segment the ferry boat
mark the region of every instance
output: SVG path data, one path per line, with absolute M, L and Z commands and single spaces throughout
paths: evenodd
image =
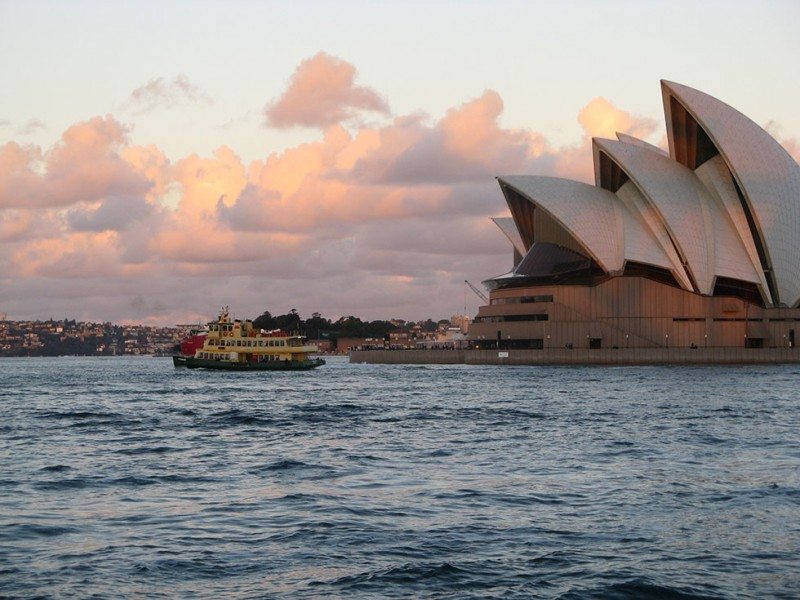
M 241 371 L 266 370 L 308 370 L 326 364 L 322 358 L 309 358 L 310 354 L 318 352 L 318 347 L 304 344 L 304 336 L 292 335 L 282 331 L 273 331 L 267 332 L 254 328 L 251 320 L 231 319 L 227 307 L 222 310 L 216 321 L 209 322 L 206 335 L 195 335 L 181 345 L 181 354 L 172 356 L 175 367 L 200 368 Z

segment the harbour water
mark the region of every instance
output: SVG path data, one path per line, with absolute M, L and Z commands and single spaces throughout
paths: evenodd
M 796 598 L 800 596 L 800 366 L 706 367 L 537 367 L 362 365 L 335 358 L 316 371 L 299 373 L 225 373 L 173 368 L 169 358 L 60 358 L 56 359 L 3 359 L 0 369 L 0 596 L 18 597 L 373 598 Z

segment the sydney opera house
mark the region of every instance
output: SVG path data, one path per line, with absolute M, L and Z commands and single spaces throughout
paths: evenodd
M 483 282 L 490 291 L 489 304 L 481 307 L 468 335 L 478 348 L 553 348 L 794 347 L 800 337 L 800 166 L 766 131 L 732 107 L 700 91 L 663 80 L 661 84 L 670 153 L 628 135 L 592 141 L 596 185 L 542 176 L 504 176 L 497 179 L 512 216 L 494 220 L 513 245 L 513 270 Z

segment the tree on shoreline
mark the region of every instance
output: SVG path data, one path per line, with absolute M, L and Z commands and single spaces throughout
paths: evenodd
M 265 311 L 253 321 L 255 327 L 266 330 L 279 329 L 286 331 L 296 331 L 305 336 L 312 339 L 326 338 L 334 340 L 343 337 L 383 338 L 391 331 L 405 329 L 413 323 L 404 323 L 399 327 L 386 320 L 364 321 L 357 317 L 351 315 L 341 318 L 334 322 L 322 316 L 319 312 L 315 312 L 307 319 L 302 319 L 296 309 L 291 309 L 288 314 L 273 316 L 269 311 Z

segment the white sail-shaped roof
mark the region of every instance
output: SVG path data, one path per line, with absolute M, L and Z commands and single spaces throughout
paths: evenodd
M 523 257 L 526 253 L 525 246 L 512 217 L 499 217 L 491 219 L 500 229 L 509 240 L 516 251 Z
M 546 211 L 580 244 L 587 255 L 592 257 L 604 270 L 614 272 L 622 270 L 624 260 L 620 233 L 621 227 L 614 209 L 614 195 L 597 187 L 574 181 L 558 178 L 534 176 L 510 176 L 498 178 L 501 183 L 510 187 L 537 206 Z
M 750 262 L 747 252 L 723 206 L 719 205 L 693 171 L 668 157 L 642 146 L 612 140 L 594 139 L 595 151 L 605 153 L 628 175 L 659 214 L 686 268 L 691 275 L 700 294 L 713 294 L 716 275 L 722 275 L 756 283 L 760 281 Z M 739 266 L 733 267 L 732 260 Z
M 652 205 L 644 196 L 634 182 L 628 181 L 617 190 L 616 194 L 620 201 L 620 205 L 626 207 L 624 212 L 630 214 L 631 218 L 626 220 L 626 224 L 636 223 L 641 225 L 641 233 L 630 227 L 626 227 L 625 245 L 626 255 L 629 260 L 660 266 L 671 271 L 675 279 L 683 289 L 692 290 L 692 285 L 678 253 L 660 216 Z
M 640 146 L 666 156 L 669 154 L 657 146 L 628 134 L 620 132 L 616 132 L 617 139 L 621 142 Z
M 662 81 L 662 89 L 671 157 L 695 169 L 709 153 L 702 135 L 704 133 L 724 160 L 736 182 L 752 219 L 756 245 L 762 247 L 768 280 L 772 276 L 779 303 L 796 306 L 800 301 L 800 166 L 770 135 L 754 122 L 730 106 L 702 92 L 677 83 Z M 681 113 L 681 109 L 686 111 L 703 130 L 699 133 L 691 120 Z
M 565 179 L 537 176 L 511 176 L 498 178 L 501 184 L 508 186 L 550 215 L 581 244 L 585 253 L 590 256 L 607 272 L 618 273 L 622 271 L 627 260 L 673 270 L 677 280 L 681 281 L 680 273 L 675 271 L 675 265 L 661 248 L 640 215 L 630 210 L 617 195 L 598 187 Z
M 716 274 L 722 276 L 758 283 L 766 305 L 773 303 L 764 272 L 761 266 L 756 246 L 751 234 L 745 213 L 736 191 L 734 182 L 722 157 L 718 155 L 706 162 L 696 169 L 695 173 L 715 200 L 717 205 L 727 217 L 727 219 L 715 218 L 715 240 L 724 237 L 729 241 L 716 243 L 728 251 L 716 251 Z M 720 225 L 729 222 L 735 231 L 738 243 L 734 243 L 731 232 Z M 744 250 L 745 256 L 736 251 L 739 246 Z
M 729 294 L 757 302 L 758 293 L 765 306 L 800 306 L 800 166 L 766 131 L 725 103 L 684 85 L 661 81 L 670 150 L 669 154 L 645 141 L 620 132 L 617 140 L 593 140 L 596 186 L 550 177 L 519 176 L 498 178 L 514 219 L 496 220 L 521 256 L 536 243 L 553 244 L 590 257 L 609 274 L 621 274 L 629 261 L 669 270 L 680 287 L 706 295 Z M 631 275 L 642 272 L 638 265 L 631 265 Z

